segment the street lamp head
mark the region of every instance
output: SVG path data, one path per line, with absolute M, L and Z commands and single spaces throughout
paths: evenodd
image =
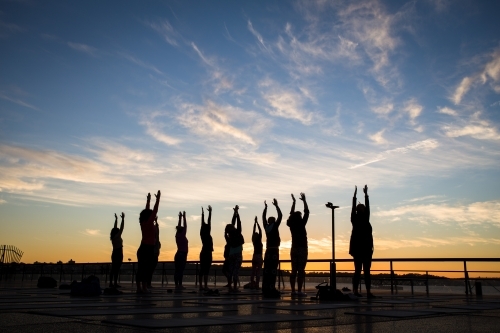
M 339 206 L 332 206 L 334 205 L 330 202 L 329 202 L 325 205 L 328 209 L 329 208 L 333 210 L 337 208 L 339 208 Z

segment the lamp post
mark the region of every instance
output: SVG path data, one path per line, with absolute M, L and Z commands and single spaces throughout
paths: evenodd
M 330 264 L 330 290 L 334 291 L 334 290 L 338 289 L 336 287 L 336 272 L 335 251 L 335 222 L 334 213 L 336 208 L 339 208 L 339 206 L 335 206 L 330 202 L 326 203 L 326 207 L 331 209 L 332 211 L 332 260 Z

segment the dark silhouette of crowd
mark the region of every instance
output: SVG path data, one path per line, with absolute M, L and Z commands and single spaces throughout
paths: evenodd
M 268 216 L 268 206 L 265 200 L 262 215 L 262 224 L 266 237 L 266 247 L 264 253 L 261 226 L 255 216 L 251 240 L 253 245 L 252 268 L 250 282 L 243 287 L 259 291 L 260 277 L 262 272 L 262 296 L 270 298 L 279 298 L 282 294 L 276 287 L 276 281 L 279 269 L 280 257 L 280 227 L 283 216 L 277 200 L 273 198 L 272 203 L 276 210 L 277 216 Z M 374 250 L 368 193 L 368 186 L 363 187 L 365 203 L 357 203 L 357 186 L 354 192 L 351 215 L 352 231 L 348 253 L 353 257 L 355 270 L 353 278 L 353 291 L 356 296 L 362 295 L 358 292 L 362 269 L 364 273 L 364 279 L 368 298 L 374 297 L 371 291 L 370 269 Z M 155 195 L 156 200 L 153 209 L 150 208 L 151 194 L 146 196 L 146 205 L 139 216 L 142 238 L 137 253 L 138 268 L 136 274 L 137 293 L 150 293 L 152 276 L 158 262 L 161 246 L 159 238 L 160 230 L 157 217 L 161 194 L 159 190 Z M 291 266 L 290 284 L 293 297 L 306 297 L 305 288 L 305 271 L 308 259 L 308 243 L 306 227 L 310 214 L 305 194 L 301 192 L 299 198 L 303 203 L 303 212 L 296 210 L 296 197 L 291 193 L 292 204 L 287 222 L 291 235 L 291 248 L 290 252 Z M 243 259 L 243 247 L 245 243 L 238 204 L 233 209 L 232 222 L 224 227 L 224 236 L 226 243 L 224 249 L 224 262 L 222 270 L 226 278 L 229 292 L 239 292 L 240 279 L 239 274 Z M 210 291 L 207 285 L 209 273 L 212 264 L 214 247 L 211 231 L 212 221 L 212 206 L 207 207 L 208 217 L 205 223 L 205 212 L 202 206 L 200 237 L 202 246 L 199 256 L 199 268 L 198 272 L 200 292 Z M 177 251 L 174 258 L 175 269 L 174 280 L 176 290 L 183 290 L 183 276 L 187 260 L 189 245 L 187 237 L 187 229 L 186 212 L 179 212 L 175 236 Z M 112 265 L 110 277 L 110 288 L 119 288 L 117 281 L 123 258 L 123 235 L 125 214 L 121 213 L 121 227 L 117 228 L 118 218 L 115 213 L 115 222 L 110 234 L 112 246 Z

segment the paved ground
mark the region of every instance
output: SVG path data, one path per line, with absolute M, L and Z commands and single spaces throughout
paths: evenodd
M 245 290 L 237 294 L 222 294 L 218 297 L 204 296 L 192 288 L 179 293 L 168 293 L 166 288 L 156 288 L 152 294 L 144 296 L 135 295 L 131 289 L 123 288 L 124 294 L 119 296 L 104 296 L 89 298 L 70 297 L 68 291 L 56 289 L 16 288 L 1 288 L 0 293 L 0 332 L 150 332 L 154 331 L 171 332 L 234 332 L 257 331 L 294 332 L 381 332 L 385 333 L 398 332 L 500 332 L 500 296 L 479 298 L 459 295 L 441 295 L 421 296 L 383 294 L 375 300 L 369 301 L 363 298 L 356 302 L 321 302 L 309 299 L 292 299 L 288 293 L 278 300 L 262 299 L 259 293 Z M 310 291 L 308 295 L 313 296 L 314 291 Z

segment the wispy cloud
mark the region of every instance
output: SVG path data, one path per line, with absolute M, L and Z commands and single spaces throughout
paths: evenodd
M 374 134 L 369 136 L 369 138 L 377 144 L 385 144 L 389 142 L 383 137 L 385 130 L 386 129 L 382 129 L 382 130 Z
M 464 77 L 459 84 L 455 89 L 454 93 L 452 94 L 451 99 L 455 105 L 460 104 L 463 98 L 470 90 L 474 85 L 484 85 L 489 82 L 491 87 L 495 92 L 500 93 L 500 49 L 497 49 L 489 56 L 490 60 L 479 73 Z
M 173 46 L 178 46 L 178 42 L 177 41 L 180 37 L 179 33 L 175 30 L 168 20 L 164 19 L 164 20 L 157 22 L 146 22 L 146 24 L 162 36 L 166 42 Z
M 440 107 L 442 108 L 438 108 L 438 113 L 444 114 L 452 116 L 456 116 L 459 114 L 455 110 L 448 107 Z
M 102 236 L 102 235 L 99 229 L 85 229 L 84 234 L 90 236 Z
M 20 99 L 20 98 L 7 95 L 6 92 L 0 92 L 0 98 L 11 102 L 17 104 L 34 110 L 39 111 L 40 109 L 33 105 L 24 101 L 25 100 Z
M 208 100 L 205 105 L 199 105 L 184 103 L 179 107 L 182 111 L 178 118 L 180 123 L 191 131 L 204 138 L 209 140 L 218 139 L 229 140 L 251 145 L 256 147 L 257 143 L 249 133 L 257 133 L 267 126 L 267 121 L 260 117 L 254 112 L 244 110 L 227 105 L 220 105 Z M 235 126 L 236 123 L 247 127 L 247 130 Z
M 475 202 L 467 205 L 433 204 L 410 205 L 402 206 L 392 209 L 374 212 L 373 216 L 386 218 L 395 217 L 405 218 L 424 223 L 457 223 L 461 225 L 491 223 L 500 225 L 500 201 L 486 201 L 484 202 Z
M 176 145 L 180 143 L 181 139 L 172 136 L 164 133 L 163 130 L 167 125 L 157 120 L 159 114 L 152 114 L 143 115 L 141 121 L 140 119 L 140 124 L 144 126 L 146 130 L 146 133 L 152 137 L 156 140 L 170 146 Z
M 262 96 L 271 107 L 267 109 L 270 114 L 274 116 L 295 120 L 300 122 L 305 125 L 310 125 L 314 120 L 314 113 L 305 110 L 305 102 L 302 94 L 282 87 L 277 82 L 267 79 L 260 82 L 259 86 L 262 88 Z
M 156 67 L 145 62 L 131 55 L 125 53 L 121 53 L 120 51 L 119 55 L 125 59 L 139 66 L 152 71 L 158 74 L 163 75 L 163 72 L 161 71 Z
M 193 49 L 202 61 L 207 67 L 210 74 L 210 79 L 209 81 L 213 83 L 215 93 L 218 93 L 222 91 L 227 91 L 233 89 L 233 84 L 226 73 L 221 67 L 217 65 L 215 58 L 210 58 L 203 54 L 203 53 L 194 42 L 189 43 Z
M 411 123 L 414 124 L 416 119 L 421 113 L 423 109 L 423 106 L 418 103 L 415 98 L 410 99 L 404 103 L 403 111 L 408 114 Z
M 500 134 L 497 128 L 488 121 L 480 119 L 480 112 L 475 112 L 468 121 L 461 121 L 462 125 L 449 125 L 443 126 L 443 128 L 445 135 L 452 138 L 468 136 L 481 140 L 500 140 Z
M 432 150 L 438 147 L 438 141 L 434 139 L 429 139 L 421 141 L 406 146 L 384 151 L 375 157 L 376 158 L 371 159 L 367 162 L 365 162 L 349 167 L 349 169 L 354 169 L 373 163 L 384 160 L 392 156 L 396 156 L 402 154 L 406 154 L 412 151 L 427 151 Z
M 267 47 L 263 37 L 262 36 L 259 32 L 255 30 L 251 21 L 249 19 L 247 22 L 247 27 L 250 32 L 255 36 L 259 43 L 259 46 L 265 50 L 268 51 L 268 47 Z
M 81 43 L 67 42 L 67 45 L 71 48 L 77 51 L 86 53 L 91 56 L 93 57 L 97 57 L 98 53 L 98 49 L 94 47 L 84 44 Z

